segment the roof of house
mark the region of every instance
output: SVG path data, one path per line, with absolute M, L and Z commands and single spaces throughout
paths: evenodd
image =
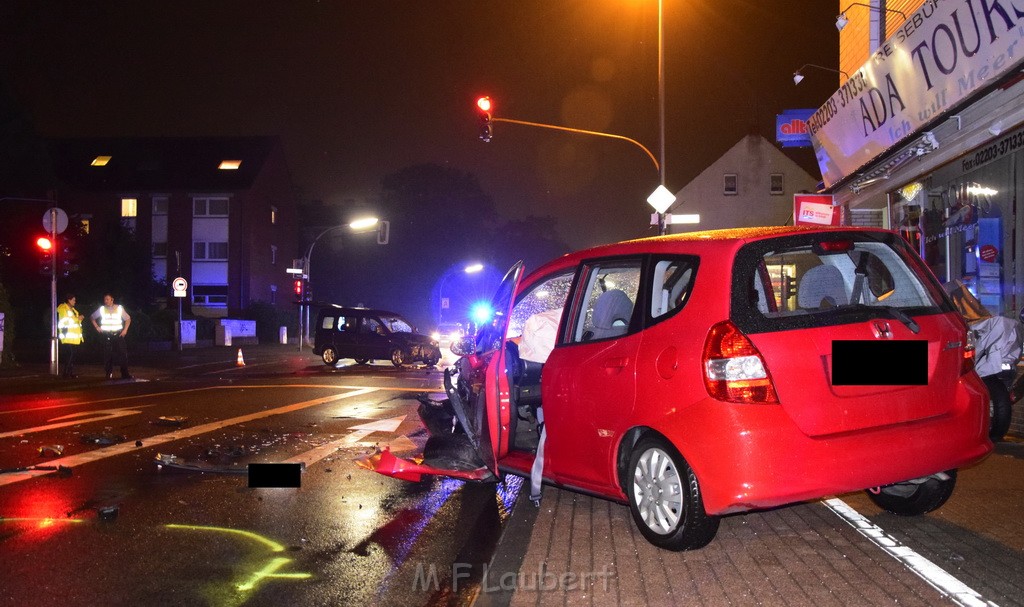
M 232 191 L 248 189 L 262 169 L 272 149 L 281 144 L 277 137 L 148 137 L 144 138 L 74 138 L 48 139 L 47 144 L 57 179 L 66 185 L 85 190 L 169 190 L 187 188 L 191 190 Z M 226 161 L 238 164 L 234 169 L 219 168 Z

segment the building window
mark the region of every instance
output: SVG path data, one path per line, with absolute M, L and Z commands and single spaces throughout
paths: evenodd
M 784 175 L 780 173 L 774 173 L 770 175 L 770 195 L 782 195 L 784 192 Z
M 194 216 L 228 216 L 228 198 L 224 197 L 206 197 L 202 198 L 193 198 L 193 212 Z
M 272 225 L 276 225 L 277 221 L 277 216 L 278 210 L 276 206 L 271 206 L 270 222 Z
M 271 265 L 276 265 L 277 261 L 277 253 L 278 249 L 276 245 L 271 245 L 270 249 L 271 249 L 270 261 Z
M 737 195 L 738 193 L 737 174 L 724 174 L 724 195 Z
M 163 216 L 168 215 L 169 201 L 168 197 L 154 197 L 152 200 L 152 212 L 154 216 Z
M 195 241 L 193 244 L 193 260 L 211 260 L 222 261 L 228 259 L 228 242 L 209 242 Z
M 168 246 L 168 242 L 152 242 L 152 256 L 155 258 L 163 258 L 167 257 Z
M 270 304 L 272 305 L 276 304 L 277 286 L 278 285 L 270 285 Z
M 129 218 L 133 218 L 137 217 L 137 198 L 121 198 L 121 217 L 126 219 Z

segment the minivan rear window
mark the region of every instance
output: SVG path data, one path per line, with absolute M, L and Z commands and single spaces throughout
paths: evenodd
M 877 317 L 893 318 L 893 313 L 910 315 L 931 314 L 948 310 L 948 303 L 935 280 L 916 256 L 897 235 L 884 232 L 862 232 L 838 231 L 832 234 L 815 233 L 758 241 L 746 246 L 737 254 L 733 276 L 732 312 L 734 321 L 745 332 L 760 332 L 850 323 Z

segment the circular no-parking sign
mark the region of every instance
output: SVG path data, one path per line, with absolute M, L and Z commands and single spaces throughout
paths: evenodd
M 182 277 L 176 277 L 172 282 L 172 287 L 175 297 L 185 297 L 186 292 L 188 284 L 186 279 Z

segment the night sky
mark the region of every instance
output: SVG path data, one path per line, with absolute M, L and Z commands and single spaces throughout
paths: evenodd
M 491 143 L 481 143 L 473 109 L 478 94 L 494 98 L 494 116 L 615 133 L 638 140 L 658 156 L 657 50 L 657 0 L 612 0 L 220 1 L 73 1 L 3 0 L 0 4 L 0 76 L 43 136 L 169 136 L 276 135 L 282 138 L 293 177 L 304 197 L 341 205 L 373 207 L 382 176 L 412 164 L 434 163 L 473 173 L 506 217 L 551 216 L 573 248 L 650 233 L 646 197 L 659 182 L 653 162 L 638 148 L 624 142 L 497 123 Z M 757 132 L 773 140 L 775 114 L 785 109 L 818 107 L 838 86 L 837 74 L 811 69 L 797 88 L 791 74 L 805 62 L 835 67 L 837 61 L 836 2 L 821 0 L 664 0 L 667 186 L 676 192 L 747 133 Z M 810 149 L 792 153 L 807 168 L 815 167 Z

